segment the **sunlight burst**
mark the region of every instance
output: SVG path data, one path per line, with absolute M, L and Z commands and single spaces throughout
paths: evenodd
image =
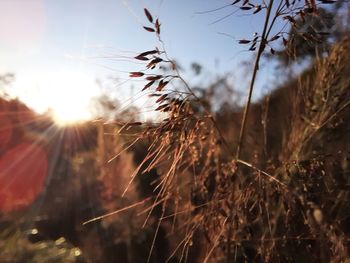
M 85 73 L 69 71 L 63 71 L 61 72 L 48 72 L 39 75 L 34 73 L 19 75 L 15 84 L 19 88 L 18 97 L 30 107 L 39 113 L 43 113 L 48 112 L 58 125 L 68 125 L 76 123 L 83 122 L 92 118 L 91 108 L 91 99 L 98 95 L 98 88 L 95 84 L 95 80 Z

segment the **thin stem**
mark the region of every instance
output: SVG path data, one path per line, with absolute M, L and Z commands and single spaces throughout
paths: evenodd
M 258 51 L 255 62 L 252 76 L 250 84 L 248 97 L 244 111 L 244 113 L 242 119 L 242 123 L 240 131 L 238 146 L 237 145 L 236 159 L 240 159 L 241 150 L 243 143 L 248 115 L 251 102 L 251 99 L 253 91 L 256 78 L 257 72 L 259 68 L 259 64 L 261 56 L 265 48 L 268 36 L 267 31 L 272 8 L 274 1 L 275 0 L 270 0 L 265 20 L 262 36 Z
M 229 153 L 233 156 L 234 156 L 234 154 L 231 150 L 219 127 L 215 119 L 212 115 L 206 108 L 202 101 L 195 93 L 184 78 L 181 75 L 176 65 L 175 66 L 175 71 L 177 75 L 177 78 L 180 79 L 185 86 L 188 91 L 202 106 L 205 112 L 209 117 L 210 115 L 210 119 L 218 133 L 219 137 Z M 158 35 L 158 39 L 162 46 L 165 57 L 170 61 L 172 61 L 169 57 L 166 51 L 165 44 L 162 39 Z

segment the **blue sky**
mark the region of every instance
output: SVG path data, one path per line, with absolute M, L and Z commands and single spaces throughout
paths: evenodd
M 96 84 L 96 79 L 100 79 L 103 84 L 110 76 L 126 80 L 128 71 L 140 69 L 138 65 L 124 60 L 125 55 L 130 57 L 146 50 L 153 49 L 158 43 L 154 35 L 142 30 L 142 25 L 147 24 L 143 11 L 144 6 L 148 8 L 154 16 L 159 16 L 162 26 L 162 37 L 169 55 L 186 68 L 194 61 L 203 65 L 208 73 L 214 75 L 219 73 L 234 72 L 237 76 L 237 88 L 244 90 L 247 84 L 243 79 L 240 61 L 249 58 L 251 54 L 244 50 L 244 46 L 239 45 L 234 41 L 243 38 L 250 38 L 255 31 L 259 31 L 262 21 L 261 15 L 253 16 L 243 15 L 239 12 L 217 23 L 213 22 L 232 12 L 232 6 L 216 12 L 201 14 L 199 12 L 215 9 L 231 2 L 226 0 L 104 0 L 0 0 L 0 73 L 12 72 L 16 74 L 16 81 L 9 91 L 39 112 L 43 112 L 49 108 L 59 111 L 64 115 L 80 107 L 80 115 L 89 105 L 88 100 L 102 91 Z M 114 92 L 116 97 L 124 99 L 130 94 L 128 88 L 130 81 L 114 90 L 112 85 L 109 90 Z M 257 95 L 262 89 L 265 81 L 260 81 Z M 268 69 L 264 74 L 263 80 L 267 79 Z M 77 104 L 77 96 L 81 102 Z

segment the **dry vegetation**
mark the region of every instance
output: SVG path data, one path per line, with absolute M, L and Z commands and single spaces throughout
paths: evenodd
M 161 35 L 161 23 L 145 8 L 146 31 L 156 35 L 161 47 L 140 53 L 134 58 L 139 62 L 145 62 L 144 69 L 130 73 L 130 78 L 145 79 L 144 92 L 155 98 L 156 110 L 166 115 L 159 123 L 142 123 L 134 120 L 121 124 L 98 122 L 56 134 L 56 138 L 42 138 L 45 128 L 27 120 L 23 126 L 19 120 L 10 119 L 16 126 L 16 133 L 33 142 L 38 138 L 48 151 L 49 159 L 59 159 L 50 163 L 51 177 L 46 190 L 32 207 L 40 207 L 39 220 L 34 222 L 31 213 L 1 215 L 1 224 L 11 224 L 5 232 L 0 232 L 2 239 L 13 243 L 0 242 L 0 249 L 6 249 L 6 256 L 0 255 L 0 261 L 10 262 L 95 262 L 349 262 L 350 214 L 350 184 L 348 179 L 350 168 L 350 76 L 350 38 L 348 33 L 326 53 L 315 58 L 306 70 L 254 104 L 249 99 L 245 107 L 227 103 L 216 105 L 213 98 L 221 85 L 225 89 L 217 96 L 223 96 L 232 90 L 225 77 L 210 85 L 206 91 L 198 92 L 183 79 L 177 65 L 167 54 Z M 233 7 L 254 14 L 267 11 L 266 22 L 262 34 L 251 40 L 240 40 L 251 52 L 258 52 L 249 91 L 253 92 L 255 75 L 264 51 L 278 54 L 276 41 L 280 41 L 287 52 L 293 50 L 293 38 L 285 32 L 269 35 L 274 22 L 279 19 L 297 28 L 297 19 L 317 15 L 315 1 L 301 1 L 283 0 L 279 6 L 280 12 L 272 13 L 269 4 L 252 4 L 248 1 L 234 1 Z M 303 35 L 304 40 L 317 42 L 326 33 Z M 38 231 L 34 236 L 24 237 L 23 230 L 29 226 Z M 14 251 L 14 241 L 22 245 L 24 252 Z M 72 146 L 72 134 L 80 134 L 79 141 Z M 14 145 L 23 138 L 18 136 L 10 142 Z M 21 219 L 21 223 L 11 223 L 12 218 Z M 317 2 L 327 4 L 335 1 L 323 0 Z M 83 256 L 73 255 L 78 250 Z M 45 127 L 51 124 L 45 119 Z M 19 261 L 9 261 L 16 257 Z
M 135 140 L 147 139 L 150 143 L 145 157 L 135 172 L 133 177 L 141 171 L 146 172 L 156 168 L 160 177 L 153 182 L 155 195 L 150 209 L 161 208 L 153 243 L 157 239 L 158 229 L 171 224 L 168 240 L 172 241 L 172 252 L 168 258 L 182 262 L 345 262 L 349 256 L 348 170 L 349 156 L 348 134 L 349 110 L 349 78 L 350 38 L 345 39 L 333 47 L 328 57 L 320 58 L 297 80 L 292 81 L 289 85 L 274 92 L 259 104 L 253 105 L 249 99 L 242 115 L 239 110 L 232 110 L 229 122 L 235 122 L 243 115 L 242 123 L 239 127 L 219 120 L 220 114 L 211 113 L 208 104 L 194 93 L 164 49 L 157 49 L 141 53 L 134 58 L 146 62 L 146 69 L 152 70 L 161 64 L 170 64 L 170 74 L 150 73 L 146 71 L 131 72 L 130 77 L 148 80 L 143 90 L 150 90 L 157 99 L 157 111 L 168 112 L 168 117 L 158 124 L 129 123 L 125 126 L 143 127 Z M 263 35 L 253 40 L 240 40 L 242 44 L 259 46 L 250 89 L 250 98 L 260 58 L 267 45 L 281 37 L 286 41 L 283 36 L 278 34 L 272 39 L 268 38 L 269 28 L 265 25 Z M 284 14 L 283 19 L 294 25 L 296 16 L 317 12 L 312 0 L 301 8 L 291 8 L 291 17 Z M 144 29 L 156 34 L 160 41 L 160 22 L 145 8 L 145 14 L 151 26 Z M 179 79 L 185 88 L 176 90 L 167 87 Z M 248 4 L 243 10 L 260 10 L 258 6 Z M 271 7 L 266 5 L 268 22 Z M 303 35 L 308 41 L 315 36 Z M 274 20 L 282 16 L 277 11 Z M 282 9 L 286 7 L 281 0 Z
M 247 142 L 241 154 L 242 159 L 235 159 L 235 137 L 228 137 L 227 123 L 219 120 L 217 125 L 212 115 L 197 101 L 168 97 L 159 93 L 162 83 L 158 84 L 159 109 L 169 112 L 169 117 L 157 126 L 146 125 L 139 138 L 146 138 L 151 141 L 145 161 L 148 165 L 139 165 L 140 170 L 147 171 L 157 167 L 160 178 L 154 182 L 155 190 L 154 206 L 161 204 L 162 212 L 157 225 L 172 224 L 176 230 L 167 238 L 177 240 L 182 237 L 172 255 L 180 261 L 195 262 L 287 262 L 338 262 L 348 260 L 349 230 L 349 183 L 347 178 L 349 173 L 349 79 L 350 68 L 347 62 L 350 58 L 350 39 L 346 38 L 332 49 L 330 56 L 317 62 L 297 80 L 292 81 L 288 86 L 274 92 L 260 104 L 253 105 L 246 132 Z M 237 135 L 238 129 L 233 126 L 229 132 Z M 240 116 L 240 112 L 231 112 L 234 119 Z

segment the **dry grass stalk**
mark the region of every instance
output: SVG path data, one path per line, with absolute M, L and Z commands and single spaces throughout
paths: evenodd
M 139 138 L 146 138 L 151 142 L 146 156 L 132 177 L 139 172 L 146 172 L 156 168 L 161 176 L 154 184 L 154 193 L 153 204 L 147 210 L 146 224 L 156 206 L 161 208 L 161 214 L 156 229 L 169 222 L 177 231 L 173 234 L 175 240 L 182 236 L 170 256 L 182 261 L 195 262 L 236 262 L 249 261 L 264 262 L 287 261 L 312 262 L 316 259 L 323 261 L 345 261 L 348 257 L 348 232 L 342 222 L 348 218 L 348 190 L 338 188 L 340 182 L 338 176 L 331 168 L 325 152 L 316 156 L 309 154 L 314 152 L 312 148 L 329 133 L 321 131 L 330 125 L 335 125 L 339 118 L 349 118 L 349 102 L 344 99 L 335 100 L 329 95 L 336 93 L 338 97 L 350 98 L 348 90 L 349 80 L 344 80 L 349 68 L 342 57 L 350 55 L 350 50 L 346 49 L 347 40 L 335 48 L 330 58 L 323 60 L 316 72 L 316 76 L 312 80 L 303 79 L 297 92 L 292 91 L 294 100 L 291 106 L 291 127 L 284 131 L 280 131 L 285 139 L 276 151 L 279 152 L 277 162 L 268 156 L 270 149 L 265 150 L 265 154 L 257 157 L 257 162 L 263 164 L 267 171 L 260 170 L 254 164 L 239 159 L 240 153 L 239 148 L 237 156 L 232 156 L 232 147 L 228 144 L 208 108 L 181 77 L 175 63 L 168 56 L 163 47 L 141 53 L 134 58 L 145 62 L 146 71 L 131 72 L 129 77 L 144 78 L 147 82 L 144 88 L 158 98 L 156 111 L 166 112 L 169 116 L 157 125 L 147 124 L 141 125 L 135 124 L 140 131 Z M 292 8 L 290 1 L 280 1 L 279 10 L 289 9 L 294 16 L 302 11 L 316 12 L 316 6 L 306 1 L 306 6 Z M 155 20 L 149 11 L 145 9 L 145 14 L 151 27 L 144 27 L 146 31 L 156 34 L 161 42 L 159 19 Z M 270 31 L 275 19 L 283 14 L 277 11 L 270 24 L 267 16 L 267 25 L 261 38 L 258 56 L 263 52 Z M 269 104 L 265 113 L 264 142 L 260 149 L 268 147 L 270 113 Z M 184 81 L 185 91 L 171 92 L 167 87 L 176 80 Z M 170 74 L 148 73 L 162 64 L 169 64 L 172 72 Z M 293 24 L 294 17 L 284 15 L 284 19 Z M 243 128 L 239 141 L 240 145 L 245 132 Z M 245 1 L 244 7 L 251 7 L 249 1 Z M 249 100 L 244 115 L 248 116 Z M 153 247 L 157 233 L 157 229 L 151 246 Z M 321 109 L 318 113 L 314 113 L 313 108 Z M 269 41 L 278 40 L 277 35 Z M 254 85 L 254 74 L 250 92 Z M 273 97 L 266 104 L 273 103 Z M 247 133 L 254 133 L 248 129 Z

